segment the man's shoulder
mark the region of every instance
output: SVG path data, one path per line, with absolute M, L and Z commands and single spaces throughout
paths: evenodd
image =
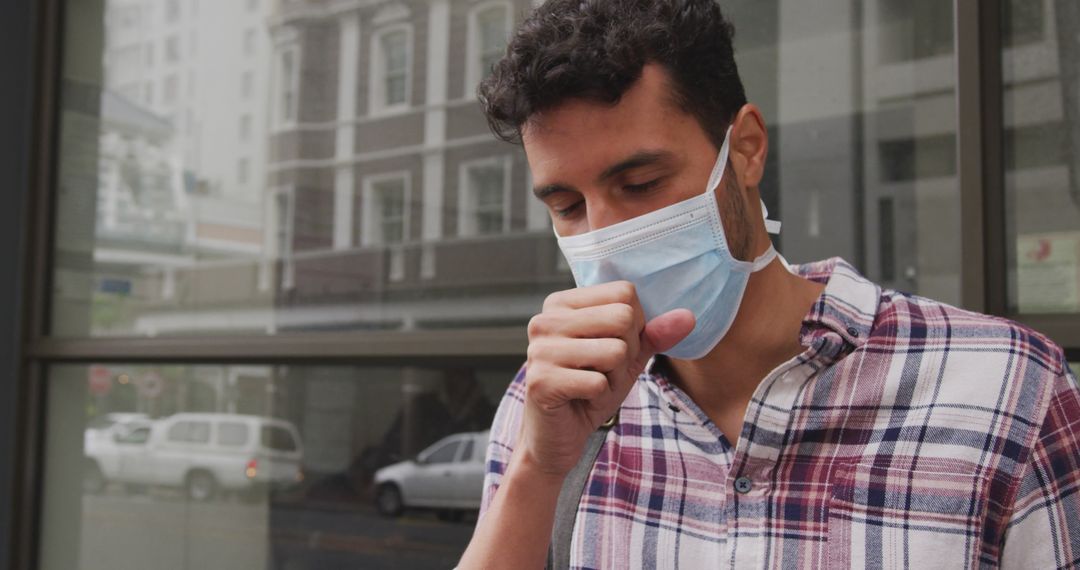
M 1029 364 L 1054 376 L 1064 376 L 1066 367 L 1063 349 L 1043 334 L 1025 325 L 1006 318 L 978 313 L 924 297 L 883 288 L 871 338 L 893 343 L 896 351 L 933 351 L 960 358 L 971 358 L 977 364 L 980 360 L 987 363 L 996 362 L 1015 367 L 1021 364 Z

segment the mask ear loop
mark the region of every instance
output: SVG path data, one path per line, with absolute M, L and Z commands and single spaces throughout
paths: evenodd
M 761 200 L 761 207 L 766 229 L 769 234 L 778 235 L 781 229 L 781 222 L 777 220 L 772 220 L 768 218 L 768 210 L 763 200 Z

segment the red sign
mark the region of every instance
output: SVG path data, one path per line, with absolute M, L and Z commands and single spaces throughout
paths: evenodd
M 113 378 L 112 371 L 104 366 L 94 365 L 89 367 L 88 376 L 88 386 L 91 393 L 97 395 L 102 395 L 106 394 L 111 390 Z

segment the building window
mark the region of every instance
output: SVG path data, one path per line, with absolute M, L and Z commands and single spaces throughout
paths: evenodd
M 174 23 L 179 21 L 181 13 L 180 0 L 167 0 L 166 5 L 166 11 L 165 11 L 167 23 Z
M 237 167 L 237 184 L 243 185 L 248 182 L 249 174 L 249 160 L 246 158 L 242 158 L 238 160 Z
M 1007 0 L 1002 4 L 1003 12 L 1002 22 L 1004 27 L 1003 42 L 1005 47 L 1012 47 L 1041 42 L 1044 37 L 1044 23 L 1045 9 L 1043 0 Z
M 953 33 L 953 6 L 951 2 L 943 2 L 939 0 L 883 0 L 878 4 L 880 29 L 879 42 L 881 63 L 893 63 L 904 62 L 951 54 L 954 48 Z
M 257 39 L 255 29 L 249 29 L 244 32 L 243 48 L 245 55 L 251 56 L 255 54 L 256 48 L 256 41 Z
M 386 245 L 399 244 L 405 241 L 408 234 L 408 222 L 409 186 L 407 173 L 397 173 L 368 178 L 364 184 L 364 215 L 362 238 L 362 245 Z
M 477 85 L 490 73 L 493 66 L 504 54 L 511 28 L 511 6 L 505 3 L 477 5 L 469 14 L 469 36 L 468 43 L 469 61 L 467 71 L 466 96 L 472 95 Z
M 179 90 L 179 79 L 177 75 L 171 74 L 165 78 L 163 90 L 163 103 L 168 105 L 175 103 Z
M 252 97 L 254 90 L 254 79 L 252 71 L 244 71 L 241 76 L 241 94 L 244 99 L 249 99 Z
M 509 208 L 510 166 L 508 157 L 491 158 L 464 164 L 461 168 L 459 202 L 459 232 L 462 236 L 496 234 L 509 230 Z
M 154 62 L 154 47 L 152 43 L 149 43 L 144 46 L 145 61 L 147 66 L 153 66 Z
M 247 0 L 247 10 L 250 12 L 254 12 L 258 9 L 259 5 L 259 0 Z
M 249 114 L 244 114 L 239 118 L 238 136 L 241 141 L 246 142 L 250 140 L 252 128 L 252 116 Z
M 147 82 L 144 86 L 143 98 L 144 102 L 147 106 L 152 106 L 154 101 L 154 84 L 151 82 Z
M 278 78 L 277 82 L 279 98 L 276 114 L 279 126 L 290 126 L 296 123 L 298 102 L 300 50 L 298 45 L 285 47 L 279 57 Z
M 411 89 L 411 28 L 407 25 L 399 25 L 379 31 L 373 38 L 373 57 L 371 89 L 372 111 L 375 114 L 407 107 Z
M 294 210 L 294 194 L 292 189 L 287 188 L 277 191 L 274 195 L 274 255 L 282 261 L 281 276 L 281 287 L 286 290 L 294 287 L 294 272 L 292 254 Z
M 166 53 L 166 61 L 170 63 L 178 62 L 180 58 L 180 41 L 179 36 L 169 36 L 166 40 L 166 45 L 165 49 Z

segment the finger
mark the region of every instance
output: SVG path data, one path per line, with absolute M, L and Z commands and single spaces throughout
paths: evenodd
M 605 373 L 625 368 L 630 363 L 629 344 L 620 338 L 588 338 L 584 339 L 542 338 L 530 343 L 527 351 L 529 363 L 537 362 L 556 365 L 566 368 L 592 370 Z
M 574 400 L 592 401 L 601 398 L 612 390 L 609 381 L 604 374 L 596 371 L 564 368 L 547 364 L 538 364 L 529 368 L 526 375 L 526 389 L 528 399 L 544 410 L 554 410 Z
M 616 281 L 598 285 L 555 292 L 546 298 L 543 306 L 544 312 L 560 309 L 577 309 L 614 303 L 625 303 L 640 309 L 635 288 L 629 281 Z
M 635 364 L 636 370 L 644 370 L 648 360 L 657 354 L 669 350 L 690 334 L 695 326 L 696 320 L 692 312 L 687 309 L 675 309 L 658 316 L 646 323 L 641 335 L 640 349 L 635 358 Z
M 575 338 L 605 338 L 610 337 L 637 338 L 644 327 L 644 315 L 628 303 L 612 303 L 573 310 L 555 310 L 538 314 L 530 320 L 528 328 L 529 339 L 534 339 L 546 336 L 557 336 Z

